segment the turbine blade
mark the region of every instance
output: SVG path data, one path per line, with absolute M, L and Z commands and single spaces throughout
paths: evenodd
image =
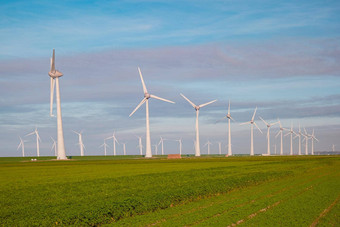
M 159 96 L 151 95 L 150 93 L 150 97 L 153 98 L 167 102 L 172 103 L 176 103 L 174 102 L 163 98 L 157 97 Z
M 181 96 L 186 100 L 195 108 L 197 106 L 195 104 L 182 94 L 180 93 Z
M 228 116 L 230 113 L 230 98 L 229 100 L 228 111 Z
M 51 60 L 51 72 L 54 72 L 55 70 L 55 49 L 53 49 L 53 54 Z
M 230 116 L 230 119 L 234 121 L 235 123 L 236 121 L 237 120 L 233 120 L 235 119 Z
M 250 121 L 242 123 L 239 125 L 244 125 L 249 124 L 252 122 Z
M 254 124 L 261 133 L 263 134 L 263 133 L 260 128 L 259 128 L 255 122 L 254 123 Z
M 200 105 L 199 106 L 200 108 L 208 105 L 217 101 L 218 100 L 214 100 Z
M 290 132 L 286 134 L 283 136 L 288 136 L 290 133 Z
M 256 106 L 252 119 L 253 122 L 255 117 L 255 116 L 257 109 L 257 108 Z
M 145 85 L 141 71 L 139 67 L 138 68 L 139 73 L 141 80 L 142 84 L 144 93 L 148 93 L 147 89 Z
M 50 77 L 50 115 L 51 117 L 54 116 L 53 113 L 53 108 L 54 92 L 55 82 L 54 78 Z
M 269 125 L 262 117 L 258 117 L 267 125 Z
M 32 132 L 24 136 L 27 136 L 35 134 L 35 130 L 34 132 Z
M 227 118 L 227 116 L 224 116 L 224 117 L 216 121 L 215 124 Z
M 276 137 L 280 134 L 281 130 L 274 136 Z
M 147 99 L 145 97 L 137 106 L 132 112 L 129 116 L 130 117 L 137 111 L 144 102 L 146 102 Z

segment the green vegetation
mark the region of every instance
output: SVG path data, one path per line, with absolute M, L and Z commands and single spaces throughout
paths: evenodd
M 0 225 L 6 226 L 59 225 L 111 225 L 142 226 L 151 225 L 174 226 L 194 225 L 215 226 L 245 223 L 256 226 L 273 226 L 273 224 L 285 226 L 308 226 L 313 223 L 326 226 L 339 224 L 340 166 L 340 158 L 335 156 L 277 157 L 235 157 L 223 158 L 218 156 L 197 158 L 190 157 L 179 160 L 165 160 L 160 156 L 155 159 L 140 159 L 140 155 L 127 158 L 121 157 L 86 156 L 88 157 L 74 157 L 68 161 L 46 161 L 29 162 L 30 158 L 0 158 Z M 331 206 L 323 216 L 322 212 Z

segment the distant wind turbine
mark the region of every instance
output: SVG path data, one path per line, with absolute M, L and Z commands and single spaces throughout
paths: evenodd
M 51 149 L 52 151 L 54 148 L 54 155 L 57 156 L 57 147 L 56 142 L 51 136 L 51 138 L 53 142 Z
M 152 157 L 151 146 L 150 129 L 149 120 L 149 102 L 148 104 L 149 98 L 152 98 L 167 102 L 171 103 L 175 103 L 174 102 L 148 93 L 147 89 L 144 82 L 140 68 L 138 66 L 138 69 L 139 73 L 143 88 L 144 96 L 143 100 L 142 100 L 132 112 L 129 116 L 130 117 L 139 109 L 142 104 L 146 103 L 146 153 L 145 157 L 147 158 L 151 158 Z
M 143 148 L 142 141 L 142 137 L 138 136 L 137 137 L 139 142 L 140 143 L 136 146 L 139 147 L 140 153 L 140 155 L 143 155 Z
M 180 139 L 175 141 L 179 142 L 179 147 L 180 155 L 182 155 L 182 138 L 180 138 Z
M 270 148 L 270 127 L 274 125 L 279 123 L 280 122 L 270 123 L 266 122 L 263 118 L 259 117 L 266 125 L 267 127 L 267 155 L 271 155 Z
M 232 155 L 231 140 L 231 120 L 236 121 L 231 117 L 230 110 L 230 101 L 229 99 L 228 111 L 227 115 L 220 120 L 222 120 L 227 118 L 228 120 L 228 156 L 231 156 Z
M 22 139 L 19 135 L 20 141 L 20 142 L 17 148 L 17 151 L 21 146 L 22 150 L 22 157 L 25 157 L 24 145 L 25 141 L 23 140 Z
M 304 129 L 304 134 L 301 134 L 304 136 L 305 144 L 305 155 L 308 155 L 308 142 L 309 136 L 305 128 Z
M 76 134 L 78 134 L 78 144 L 80 148 L 80 155 L 83 156 L 84 156 L 84 149 L 85 147 L 83 143 L 82 136 L 82 131 L 80 132 L 72 131 Z
M 219 155 L 221 155 L 221 144 L 223 143 L 219 142 L 218 141 L 219 149 Z M 229 157 L 229 154 L 228 155 Z
M 117 141 L 115 134 L 115 131 L 114 131 L 112 136 L 107 138 L 106 139 L 106 140 L 111 139 L 113 139 L 113 155 L 116 156 L 116 141 L 119 145 L 118 139 Z
M 153 145 L 155 149 L 155 155 L 158 155 L 158 144 L 155 144 Z
M 35 134 L 36 136 L 36 143 L 37 145 L 36 144 L 37 148 L 37 157 L 41 157 L 40 156 L 39 141 L 41 141 L 40 137 L 38 133 L 37 126 L 34 131 L 26 135 L 27 136 Z
M 164 154 L 164 142 L 165 138 L 164 140 L 162 136 L 160 136 L 160 140 L 158 144 L 159 146 L 161 143 L 161 152 L 163 156 Z
M 51 68 L 49 73 L 48 73 L 50 77 L 50 84 L 51 88 L 50 95 L 50 116 L 53 116 L 53 102 L 54 88 L 56 84 L 56 92 L 57 112 L 57 150 L 58 152 L 57 159 L 63 160 L 61 159 L 67 159 L 65 149 L 63 132 L 62 119 L 61 109 L 60 98 L 59 77 L 63 76 L 63 74 L 59 71 L 55 69 L 55 51 L 53 48 L 53 55 L 51 59 Z
M 126 143 L 122 143 L 123 147 L 123 154 L 126 155 Z
M 280 154 L 282 157 L 283 153 L 283 130 L 284 132 L 285 128 L 283 128 L 280 120 L 278 119 L 279 124 L 280 128 L 280 130 L 276 135 L 275 137 L 277 137 L 279 134 L 281 138 L 280 147 Z
M 212 103 L 216 102 L 218 100 L 214 100 L 200 105 L 196 105 L 186 97 L 182 94 L 180 94 L 183 98 L 189 102 L 196 111 L 196 128 L 195 126 L 196 132 L 196 144 L 195 148 L 196 148 L 195 152 L 195 156 L 200 156 L 200 150 L 199 133 L 199 124 L 198 120 L 199 114 L 199 109 Z
M 253 115 L 251 121 L 242 123 L 240 125 L 250 124 L 251 126 L 251 146 L 250 155 L 253 156 L 254 154 L 253 138 L 253 131 L 254 125 L 256 126 L 258 130 L 262 133 L 261 129 L 258 127 L 254 120 L 257 109 L 257 107 L 256 107 Z
M 299 129 L 298 133 L 294 133 L 296 134 L 294 138 L 294 140 L 297 136 L 299 139 L 299 143 L 298 150 L 299 148 L 298 152 L 298 155 L 301 155 L 301 136 L 302 136 L 300 124 L 299 125 Z
M 104 154 L 106 157 L 107 153 L 107 147 L 110 147 L 106 144 L 106 140 L 104 138 L 104 143 L 98 147 L 104 147 Z
M 203 146 L 207 146 L 208 151 L 207 149 L 208 152 L 208 155 L 210 155 L 210 148 L 211 142 L 208 140 L 206 144 Z
M 293 134 L 295 134 L 295 132 L 293 130 L 293 124 L 291 124 L 291 128 L 289 129 L 284 129 L 288 131 L 289 131 L 285 136 L 291 135 L 290 136 L 291 141 L 290 144 L 290 155 L 293 155 Z
M 336 145 L 332 144 L 332 151 L 335 152 L 335 146 Z
M 311 147 L 311 152 L 313 156 L 314 154 L 314 141 L 315 139 L 318 143 L 320 141 L 315 137 L 314 130 L 314 128 L 311 135 L 309 135 L 311 139 L 312 144 Z

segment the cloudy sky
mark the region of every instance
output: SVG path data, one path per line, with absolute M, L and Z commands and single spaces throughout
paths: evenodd
M 315 144 L 315 151 L 330 150 L 333 143 L 340 149 L 340 1 L 334 1 L 179 1 L 148 0 L 142 1 L 12 1 L 1 2 L 0 12 L 0 156 L 20 156 L 19 139 L 38 127 L 41 138 L 41 155 L 51 155 L 52 137 L 56 138 L 56 118 L 49 117 L 49 63 L 53 48 L 56 48 L 56 68 L 64 74 L 60 80 L 66 155 L 79 155 L 78 138 L 71 130 L 82 131 L 87 155 L 103 155 L 103 149 L 98 147 L 116 130 L 117 140 L 126 144 L 128 154 L 138 154 L 136 135 L 145 137 L 145 107 L 140 108 L 130 119 L 129 114 L 144 97 L 137 67 L 141 68 L 149 93 L 177 102 L 172 104 L 150 99 L 150 123 L 152 144 L 158 143 L 160 135 L 170 140 L 165 142 L 165 153 L 178 153 L 178 142 L 172 141 L 183 137 L 183 153 L 193 154 L 195 111 L 178 93 L 182 93 L 198 105 L 218 98 L 216 102 L 200 110 L 201 153 L 206 153 L 207 148 L 202 146 L 209 140 L 213 142 L 211 152 L 218 152 L 217 142 L 222 141 L 225 154 L 227 141 L 226 121 L 215 123 L 226 114 L 229 98 L 231 102 L 231 113 L 236 122 L 232 123 L 232 145 L 234 154 L 250 153 L 250 127 L 238 125 L 250 119 L 256 106 L 258 107 L 256 121 L 265 134 L 255 131 L 255 153 L 266 153 L 265 124 L 258 119 L 259 115 L 271 123 L 280 119 L 284 127 L 292 125 L 297 132 L 299 124 L 310 133 L 314 130 L 319 142 Z M 35 137 L 25 137 L 25 155 L 36 155 Z M 276 143 L 279 149 L 279 138 L 274 139 L 279 127 L 273 126 L 271 130 L 272 152 Z M 289 153 L 289 137 L 284 137 L 284 152 Z M 294 152 L 297 152 L 298 141 L 294 139 Z M 108 141 L 110 151 L 112 155 L 112 141 Z M 118 154 L 122 153 L 121 144 L 118 148 Z

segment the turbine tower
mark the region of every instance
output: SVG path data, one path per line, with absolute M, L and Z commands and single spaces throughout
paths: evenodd
M 80 132 L 72 131 L 76 134 L 78 134 L 78 144 L 80 148 L 80 155 L 83 156 L 84 156 L 84 149 L 85 147 L 82 140 L 82 131 Z
M 152 157 L 151 146 L 150 129 L 149 120 L 149 102 L 148 104 L 149 98 L 152 98 L 167 102 L 171 103 L 175 103 L 174 102 L 148 93 L 147 89 L 144 82 L 140 68 L 138 66 L 138 69 L 139 73 L 143 88 L 144 96 L 143 100 L 142 100 L 132 112 L 129 116 L 130 117 L 139 109 L 142 104 L 146 103 L 146 153 L 145 157 L 147 158 L 151 158 Z
M 335 146 L 336 145 L 332 144 L 332 148 L 333 154 L 335 151 Z
M 309 136 L 305 128 L 304 129 L 304 134 L 301 134 L 304 136 L 305 144 L 305 155 L 308 155 L 308 140 Z
M 295 139 L 297 137 L 299 137 L 299 144 L 298 149 L 299 147 L 298 154 L 299 155 L 301 155 L 301 137 L 302 135 L 300 125 L 299 123 L 299 132 L 298 133 L 294 133 L 296 134 L 294 138 Z
M 267 127 L 267 155 L 271 155 L 270 148 L 270 127 L 274 125 L 279 123 L 280 122 L 271 123 L 267 123 L 263 118 L 259 117 L 266 125 Z
M 52 151 L 54 148 L 54 155 L 57 156 L 57 147 L 56 142 L 51 136 L 51 138 L 53 142 L 51 149 Z
M 180 140 L 175 140 L 179 142 L 179 147 L 180 155 L 182 155 L 182 138 L 178 139 Z
M 142 141 L 142 137 L 138 136 L 137 137 L 139 141 L 139 144 L 136 146 L 139 147 L 140 153 L 140 155 L 143 155 L 143 148 Z
M 285 128 L 283 128 L 281 123 L 279 119 L 278 120 L 280 128 L 280 130 L 276 135 L 275 137 L 277 137 L 279 134 L 281 138 L 280 147 L 280 154 L 282 157 L 283 153 L 283 130 L 284 132 Z
M 284 129 L 288 131 L 290 131 L 284 136 L 290 135 L 290 141 L 291 139 L 290 146 L 290 155 L 293 155 L 293 134 L 295 134 L 295 132 L 293 130 L 293 124 L 291 124 L 291 128 L 289 129 Z
M 254 154 L 253 139 L 253 131 L 254 125 L 256 126 L 258 130 L 262 133 L 261 129 L 258 127 L 254 120 L 257 109 L 257 107 L 256 107 L 253 115 L 251 121 L 242 123 L 240 125 L 250 124 L 251 126 L 251 146 L 250 155 L 253 156 Z
M 158 144 L 155 144 L 153 145 L 155 149 L 155 154 L 158 155 Z
M 208 151 L 207 149 L 208 152 L 208 155 L 210 155 L 210 148 L 211 142 L 208 140 L 206 144 L 203 146 L 207 146 Z
M 228 118 L 228 156 L 231 156 L 232 155 L 231 140 L 231 120 L 236 121 L 231 117 L 230 110 L 230 101 L 229 99 L 228 111 L 227 115 L 220 120 L 224 120 L 224 119 Z
M 126 143 L 122 143 L 123 145 L 123 154 L 126 155 Z
M 200 156 L 200 150 L 199 133 L 199 124 L 198 120 L 199 114 L 199 109 L 203 107 L 212 103 L 216 102 L 218 100 L 214 100 L 200 105 L 196 105 L 186 97 L 182 94 L 180 94 L 183 98 L 189 102 L 195 110 L 196 112 L 196 128 L 195 126 L 196 131 L 196 135 L 195 156 Z
M 38 133 L 37 126 L 34 131 L 26 135 L 27 136 L 35 134 L 36 136 L 36 142 L 37 146 L 36 144 L 37 148 L 37 157 L 40 157 L 39 140 L 41 143 L 41 141 L 40 137 Z
M 107 153 L 107 147 L 110 147 L 106 144 L 106 140 L 104 138 L 104 143 L 98 147 L 104 147 L 104 154 L 106 157 Z
M 105 139 L 106 140 L 111 139 L 112 137 L 113 141 L 113 155 L 116 156 L 116 141 L 119 145 L 119 143 L 115 136 L 115 131 L 114 131 L 112 136 Z
M 26 141 L 22 140 L 22 139 L 19 135 L 20 141 L 20 142 L 17 148 L 17 151 L 21 146 L 22 150 L 22 157 L 25 157 L 24 146 L 24 142 Z
M 160 140 L 158 144 L 159 146 L 161 143 L 161 152 L 163 156 L 164 154 L 164 140 L 162 136 L 160 136 Z
M 56 92 L 57 112 L 57 149 L 58 153 L 57 158 L 59 160 L 67 159 L 65 149 L 63 131 L 62 120 L 61 107 L 60 98 L 59 77 L 63 76 L 63 74 L 59 71 L 55 69 L 55 51 L 53 48 L 53 55 L 51 59 L 51 68 L 49 73 L 48 73 L 50 77 L 50 87 L 51 85 L 50 94 L 50 117 L 54 116 L 52 112 L 53 112 L 53 104 L 54 88 L 56 85 Z
M 219 149 L 219 155 L 221 155 L 221 144 L 223 143 L 219 142 L 218 141 Z M 228 155 L 229 157 L 229 154 Z
M 314 155 L 314 141 L 315 139 L 318 143 L 320 141 L 315 137 L 314 132 L 314 128 L 311 135 L 309 135 L 311 139 L 312 144 L 311 147 L 311 154 Z

